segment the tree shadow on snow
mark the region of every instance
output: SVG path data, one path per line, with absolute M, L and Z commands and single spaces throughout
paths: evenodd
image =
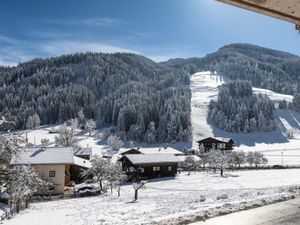
M 237 177 L 241 177 L 239 175 L 227 174 L 227 173 L 223 176 L 227 178 L 231 177 L 236 178 Z
M 175 176 L 170 176 L 172 177 L 167 177 L 155 178 L 147 180 L 147 183 L 158 182 L 163 181 L 174 180 L 175 178 Z
M 248 146 L 254 146 L 257 144 L 262 143 L 266 144 L 285 143 L 289 142 L 287 138 L 284 134 L 286 130 L 281 122 L 282 121 L 278 121 L 278 126 L 277 124 L 276 130 L 269 132 L 265 132 L 245 133 L 232 133 L 224 131 L 221 130 L 212 126 L 212 132 L 214 137 L 232 138 L 235 142 L 235 146 L 245 145 Z

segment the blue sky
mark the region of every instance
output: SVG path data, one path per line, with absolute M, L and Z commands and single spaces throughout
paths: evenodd
M 232 43 L 250 43 L 285 51 L 300 55 L 300 49 L 299 44 L 300 34 L 294 30 L 294 25 L 289 23 L 233 7 L 211 0 L 90 0 L 86 1 L 80 0 L 53 0 L 49 1 L 35 0 L 3 0 L 0 4 L 0 65 L 13 65 L 37 57 L 44 58 L 69 53 L 90 51 L 95 52 L 133 52 L 147 56 L 156 61 L 163 61 L 170 58 L 183 57 L 200 57 L 216 50 L 224 45 Z

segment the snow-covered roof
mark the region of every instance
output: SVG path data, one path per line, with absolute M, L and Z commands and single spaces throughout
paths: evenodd
M 178 158 L 178 157 L 173 154 L 130 154 L 123 156 L 125 157 L 132 163 L 135 165 L 144 164 L 151 164 L 155 163 L 159 164 L 168 163 L 178 163 L 182 161 Z
M 13 157 L 11 164 L 14 165 L 26 164 L 31 165 L 38 165 L 61 164 L 67 164 L 76 165 L 87 168 L 91 167 L 90 161 L 88 160 L 82 159 L 73 155 L 73 148 L 69 147 L 64 148 L 56 147 L 39 148 L 41 147 L 37 148 L 22 148 L 17 156 Z
M 215 142 L 219 142 L 228 143 L 229 141 L 233 141 L 233 142 L 235 141 L 231 138 L 222 138 L 222 139 L 211 137 L 210 137 L 197 141 L 197 143 L 206 142 L 204 141 L 214 140 Z
M 202 159 L 198 156 L 194 155 L 188 155 L 193 158 L 195 162 L 196 161 L 197 162 L 201 160 Z M 186 155 L 182 156 L 177 156 L 182 162 L 189 156 L 184 156 Z
M 74 149 L 74 155 L 77 156 L 89 155 L 90 157 L 92 154 L 92 148 L 88 147 L 86 148 L 78 148 Z
M 233 142 L 235 141 L 231 138 L 223 138 L 222 140 L 225 142 L 233 141 Z
M 143 154 L 169 154 L 180 155 L 184 155 L 184 153 L 180 151 L 170 147 L 165 148 L 163 147 L 160 148 L 158 147 L 154 148 L 139 148 L 138 150 Z
M 134 152 L 134 150 L 137 154 L 142 153 L 136 148 L 121 148 L 118 152 L 119 155 L 123 155 L 128 153 L 126 152 Z

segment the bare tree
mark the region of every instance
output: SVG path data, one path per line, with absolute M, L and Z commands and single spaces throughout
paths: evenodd
M 120 138 L 118 136 L 114 135 L 110 135 L 107 139 L 107 143 L 114 151 L 118 151 L 123 145 L 124 144 L 122 140 L 120 140 Z
M 85 118 L 83 111 L 83 109 L 81 109 L 78 113 L 78 120 L 79 124 L 84 124 Z
M 265 155 L 259 152 L 254 152 L 254 161 L 255 167 L 257 167 L 262 164 L 266 164 L 268 161 L 266 157 L 264 156 Z
M 224 170 L 228 163 L 228 157 L 225 151 L 220 150 L 216 149 L 215 150 L 211 150 L 209 153 L 209 162 L 211 166 L 212 167 L 221 169 L 220 170 L 220 175 L 223 176 L 224 174 Z
M 92 119 L 90 119 L 86 122 L 85 127 L 85 132 L 86 130 L 89 134 L 89 136 L 91 136 L 91 132 L 96 129 L 96 122 Z
M 245 152 L 241 151 L 233 151 L 232 154 L 233 158 L 233 162 L 237 168 L 237 166 L 239 167 L 246 162 L 246 156 Z
M 49 144 L 50 140 L 47 138 L 43 138 L 41 139 L 41 143 L 43 146 L 47 146 Z
M 133 193 L 135 193 L 134 196 L 134 201 L 137 201 L 138 199 L 138 191 L 142 188 L 144 187 L 145 183 L 141 181 L 136 181 L 134 182 L 133 182 L 132 186 L 135 192 Z
M 203 169 L 204 171 L 205 169 L 207 164 L 209 164 L 209 159 L 210 161 L 209 156 L 209 152 L 200 151 L 196 151 L 196 155 L 200 157 L 200 165 L 202 165 Z
M 31 129 L 33 129 L 39 126 L 40 126 L 40 119 L 38 114 L 36 113 L 32 114 L 34 115 L 28 117 L 26 125 L 26 128 Z
M 180 161 L 179 166 L 182 168 L 188 171 L 188 175 L 190 175 L 191 171 L 195 170 L 196 168 L 196 164 L 194 158 L 191 156 L 186 156 L 186 157 L 183 162 L 181 162 Z
M 57 146 L 70 147 L 76 146 L 77 142 L 78 144 L 78 139 L 76 138 L 74 133 L 74 129 L 70 129 L 63 125 L 58 130 L 58 134 L 59 135 L 55 136 L 55 142 Z
M 41 178 L 36 170 L 31 167 L 27 165 L 20 165 L 18 166 L 13 166 L 10 170 L 8 177 L 8 185 L 6 190 L 9 197 L 9 206 L 11 214 L 19 212 L 21 208 L 27 208 L 29 204 L 29 199 L 35 192 L 43 190 L 45 191 L 49 191 L 49 187 L 50 183 L 46 181 Z M 18 176 L 15 175 L 18 174 Z
M 122 167 L 119 163 L 113 164 L 115 163 L 111 163 L 110 166 L 109 176 L 108 179 L 110 184 L 111 192 L 112 194 L 112 190 L 115 189 L 117 190 L 118 196 L 118 197 L 120 196 L 121 186 L 123 182 L 127 179 L 127 177 L 125 173 L 122 169 Z
M 18 166 L 10 164 L 12 158 L 16 158 L 19 153 L 19 146 L 23 141 L 22 137 L 16 136 L 12 136 L 8 138 L 4 138 L 0 140 L 0 194 L 7 196 L 9 208 L 10 209 L 9 214 L 17 213 L 23 208 L 28 207 L 28 200 L 36 191 L 49 188 L 46 184 L 47 182 L 42 179 L 37 172 L 31 167 L 27 165 L 18 165 Z
M 76 118 L 72 119 L 70 121 L 72 129 L 75 131 L 78 126 L 78 119 Z
M 109 160 L 104 159 L 96 155 L 94 155 L 91 161 L 92 167 L 85 171 L 84 170 L 83 176 L 87 178 L 92 176 L 95 181 L 99 183 L 100 190 L 100 194 L 102 193 L 103 189 L 103 181 L 107 179 L 110 173 L 110 164 Z
M 8 176 L 10 168 L 10 163 L 13 157 L 17 155 L 19 146 L 24 141 L 22 137 L 18 136 L 12 136 L 8 138 L 1 137 L 0 142 L 0 194 L 2 190 L 3 191 L 2 187 L 3 188 L 7 187 Z
M 247 162 L 250 166 L 251 168 L 254 163 L 254 159 L 255 161 L 254 156 L 254 152 L 249 151 L 247 154 L 246 159 Z

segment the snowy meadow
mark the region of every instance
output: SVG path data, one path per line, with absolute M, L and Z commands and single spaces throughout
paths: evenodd
M 280 170 L 227 171 L 224 177 L 220 177 L 219 173 L 194 172 L 189 176 L 185 173 L 180 174 L 174 178 L 168 178 L 151 180 L 146 183 L 145 188 L 139 192 L 139 198 L 137 202 L 133 202 L 134 192 L 131 185 L 123 185 L 121 191 L 121 197 L 117 197 L 117 193 L 107 193 L 103 195 L 92 197 L 64 199 L 46 202 L 33 203 L 30 208 L 22 212 L 11 219 L 3 222 L 4 225 L 36 225 L 41 224 L 54 225 L 69 225 L 98 224 L 108 225 L 127 224 L 174 224 L 185 223 L 203 218 L 211 217 L 219 214 L 271 203 L 281 200 L 292 198 L 298 195 L 300 186 L 300 169 L 288 169 Z

